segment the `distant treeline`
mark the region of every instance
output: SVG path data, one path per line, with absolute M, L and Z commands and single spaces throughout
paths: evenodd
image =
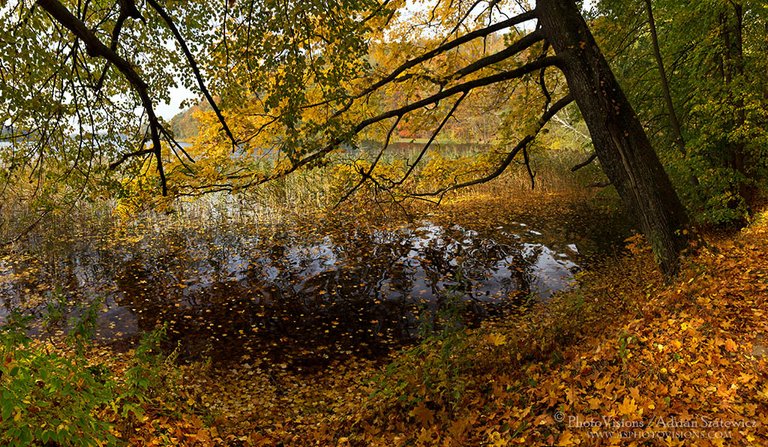
M 171 128 L 176 139 L 181 140 L 190 140 L 194 138 L 199 134 L 201 126 L 200 122 L 195 116 L 196 112 L 201 111 L 207 111 L 211 109 L 206 101 L 201 101 L 197 104 L 183 111 L 172 118 L 170 122 Z

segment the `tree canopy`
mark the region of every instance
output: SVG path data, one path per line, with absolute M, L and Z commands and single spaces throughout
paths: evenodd
M 518 88 L 509 81 L 534 78 L 555 60 L 545 56 L 540 32 L 532 32 L 534 12 L 498 2 L 411 4 L 387 1 L 298 2 L 242 1 L 215 5 L 205 2 L 40 2 L 10 1 L 2 7 L 2 92 L 3 141 L 4 184 L 22 201 L 33 198 L 45 210 L 51 203 L 74 202 L 80 197 L 108 187 L 121 189 L 119 177 L 108 174 L 118 166 L 131 176 L 152 169 L 162 193 L 191 194 L 248 187 L 302 168 L 314 166 L 339 147 L 355 147 L 362 138 L 383 140 L 397 128 L 411 128 L 427 136 L 426 151 L 439 132 L 451 127 L 450 118 L 463 116 L 460 107 L 507 109 L 519 137 L 527 136 L 523 129 L 541 127 L 529 112 L 512 118 L 509 107 L 500 107 Z M 175 141 L 168 125 L 156 115 L 157 104 L 168 101 L 170 88 L 180 83 L 205 98 L 211 109 L 203 135 L 189 152 Z M 537 94 L 521 93 L 540 102 L 539 109 L 552 102 L 549 91 Z M 557 93 L 559 80 L 555 79 L 548 89 Z M 476 181 L 468 176 L 457 183 Z M 514 112 L 526 112 L 527 104 Z M 491 102 L 480 98 L 502 98 Z
M 670 235 L 687 221 L 665 173 L 574 2 L 565 0 L 540 1 L 538 5 L 515 1 L 453 1 L 412 2 L 392 0 L 289 1 L 235 0 L 216 5 L 206 1 L 5 1 L 1 10 L 0 114 L 4 122 L 2 160 L 4 189 L 20 203 L 34 199 L 38 215 L 57 205 L 108 191 L 131 194 L 125 179 L 137 175 L 166 195 L 197 195 L 217 191 L 239 191 L 327 161 L 330 155 L 359 148 L 367 140 L 377 146 L 367 163 L 355 165 L 360 182 L 346 193 L 347 197 L 365 181 L 387 190 L 402 188 L 436 140 L 457 127 L 456 122 L 489 122 L 500 129 L 491 149 L 491 162 L 484 169 L 459 172 L 432 189 L 408 189 L 410 197 L 437 198 L 453 189 L 490 180 L 501 174 L 519 154 L 527 165 L 530 146 L 548 121 L 575 99 L 593 136 L 597 157 L 627 206 L 642 216 L 655 207 L 672 214 L 640 224 L 646 235 L 661 224 Z M 723 194 L 744 198 L 761 146 L 763 111 L 755 106 L 762 85 L 748 68 L 764 62 L 754 53 L 764 43 L 757 36 L 765 15 L 764 6 L 712 0 L 700 43 L 675 40 L 666 15 L 695 18 L 702 8 L 668 4 L 606 0 L 596 4 L 594 26 L 605 43 L 646 125 L 658 129 L 658 110 L 645 100 L 656 89 L 634 89 L 655 73 L 635 70 L 632 64 L 654 65 L 653 59 L 633 57 L 644 39 L 655 36 L 655 65 L 669 82 L 667 110 L 680 110 L 680 122 L 671 126 L 684 161 L 679 171 L 700 184 L 686 197 L 691 201 L 727 184 Z M 178 84 L 194 91 L 209 107 L 198 115 L 203 130 L 190 148 L 175 141 L 171 126 L 156 114 L 159 103 L 168 102 L 171 88 Z M 381 156 L 398 135 L 410 135 L 424 144 L 399 178 L 376 171 Z M 697 116 L 714 114 L 723 118 L 717 127 L 697 121 Z M 696 84 L 709 64 L 721 74 Z M 731 177 L 710 174 L 724 166 L 736 173 Z M 663 186 L 637 186 L 644 176 Z M 728 146 L 728 161 L 718 161 L 721 146 Z M 677 55 L 667 74 L 662 69 L 670 55 Z M 613 108 L 618 118 L 615 125 L 606 122 Z M 725 136 L 712 134 L 724 126 L 730 130 Z M 719 197 L 726 209 L 734 200 Z M 679 250 L 678 243 L 669 243 L 669 252 Z M 685 72 L 679 68 L 687 64 L 698 68 Z
M 760 178 L 765 178 L 766 98 L 766 25 L 768 21 L 768 7 L 761 1 L 703 1 L 690 4 L 664 0 L 644 1 L 603 0 L 596 5 L 600 14 L 595 23 L 596 33 L 600 35 L 619 79 L 641 118 L 693 216 L 702 222 L 721 223 L 742 217 L 753 198 Z M 670 104 L 665 104 L 664 83 L 659 71 L 659 65 L 664 68 Z M 656 29 L 657 43 L 653 43 L 652 23 Z

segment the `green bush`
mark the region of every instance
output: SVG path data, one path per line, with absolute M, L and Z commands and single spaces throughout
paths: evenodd
M 434 408 L 455 409 L 462 399 L 466 385 L 466 373 L 472 367 L 471 356 L 474 350 L 461 319 L 464 303 L 460 291 L 449 288 L 445 293 L 443 306 L 432 313 L 426 310 L 422 311 L 422 319 L 419 331 L 423 340 L 417 345 L 406 350 L 377 377 L 374 396 L 408 410 L 415 406 L 428 404 Z M 460 284 L 462 276 L 459 271 L 457 278 Z
M 30 318 L 12 312 L 7 323 L 0 328 L 0 445 L 10 447 L 37 446 L 107 447 L 121 445 L 114 422 L 127 427 L 144 416 L 143 406 L 152 400 L 164 377 L 160 370 L 165 364 L 159 353 L 159 346 L 165 334 L 163 329 L 148 333 L 142 339 L 122 379 L 115 380 L 113 372 L 104 364 L 89 364 L 86 347 L 90 343 L 96 306 L 90 306 L 77 318 L 69 321 L 69 334 L 66 340 L 71 348 L 67 354 L 27 336 Z
M 68 446 L 109 446 L 117 444 L 117 439 L 111 432 L 111 424 L 99 417 L 114 399 L 115 393 L 114 383 L 101 368 L 87 367 L 85 359 L 79 354 L 70 357 L 62 356 L 31 340 L 26 334 L 26 322 L 17 315 L 12 315 L 9 322 L 0 331 L 0 421 L 0 444 L 11 447 L 55 445 Z

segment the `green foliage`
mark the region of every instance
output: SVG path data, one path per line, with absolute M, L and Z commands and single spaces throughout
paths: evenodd
M 56 286 L 48 295 L 45 306 L 46 306 L 43 322 L 43 325 L 48 331 L 64 323 L 68 305 L 67 297 L 64 293 L 60 286 Z
M 471 365 L 469 354 L 472 352 L 471 346 L 463 331 L 453 331 L 446 333 L 441 333 L 427 338 L 418 345 L 403 352 L 395 362 L 391 363 L 377 380 L 374 398 L 382 398 L 403 409 L 409 409 L 425 401 L 434 407 L 454 409 L 463 398 L 463 391 L 466 385 L 464 374 Z
M 166 367 L 159 350 L 166 331 L 161 329 L 146 334 L 139 344 L 128 368 L 121 379 L 117 381 L 109 366 L 101 363 L 90 364 L 87 354 L 98 304 L 89 306 L 77 317 L 70 320 L 70 330 L 66 340 L 75 350 L 70 353 L 32 339 L 27 334 L 31 317 L 14 312 L 0 329 L 0 444 L 15 447 L 58 445 L 67 446 L 115 446 L 121 444 L 116 436 L 115 422 L 130 425 L 144 416 L 144 405 L 152 401 L 166 376 L 162 370 Z M 57 305 L 53 316 L 62 314 Z
M 633 336 L 626 333 L 622 332 L 619 337 L 618 344 L 618 354 L 623 363 L 626 363 L 629 358 L 629 346 L 636 340 Z
M 681 123 L 681 130 L 685 145 L 684 153 L 673 143 L 674 135 L 662 95 L 658 67 L 652 52 L 645 2 L 637 0 L 601 0 L 597 5 L 597 33 L 605 42 L 604 47 L 613 49 L 612 65 L 630 100 L 647 127 L 655 147 L 662 157 L 674 183 L 694 219 L 702 223 L 719 225 L 744 221 L 755 189 L 768 180 L 768 104 L 764 86 L 768 83 L 764 53 L 767 49 L 764 30 L 768 22 L 768 10 L 762 1 L 747 0 L 736 2 L 713 0 L 694 2 L 653 0 L 652 7 L 658 31 L 660 49 L 668 75 L 673 105 Z
M 123 76 L 114 67 L 107 69 L 103 60 L 91 57 L 82 48 L 82 42 L 56 22 L 33 1 L 2 2 L 0 9 L 0 121 L 3 133 L 0 137 L 0 186 L 2 190 L 3 212 L 15 214 L 0 227 L 12 237 L 60 212 L 65 214 L 89 200 L 104 196 L 114 186 L 107 164 L 121 153 L 141 147 L 144 137 L 145 117 L 133 112 L 141 103 Z M 131 42 L 129 51 L 140 61 L 142 77 L 153 89 L 153 99 L 159 103 L 169 101 L 168 89 L 177 84 L 174 67 L 181 65 L 180 56 L 166 45 L 173 40 L 170 31 L 159 25 L 158 16 L 145 14 L 142 21 L 128 19 L 123 25 L 121 37 Z M 63 1 L 61 5 L 79 17 L 88 17 L 88 27 L 104 38 L 107 46 L 116 21 L 115 2 L 94 2 L 82 3 Z M 183 15 L 192 19 L 194 7 Z
M 15 314 L 9 323 L 0 330 L 0 358 L 2 362 L 0 366 L 0 444 L 11 446 L 65 445 L 70 446 L 111 446 L 117 444 L 117 439 L 111 432 L 112 425 L 103 419 L 104 411 L 115 398 L 115 383 L 99 366 L 86 367 L 86 359 L 80 355 L 62 356 L 31 340 L 25 333 L 26 324 Z
M 160 370 L 164 359 L 160 354 L 160 346 L 166 335 L 166 327 L 161 328 L 143 335 L 135 351 L 134 358 L 131 365 L 125 372 L 125 392 L 122 397 L 129 400 L 134 400 L 138 403 L 144 403 L 149 397 L 153 389 L 160 385 L 162 377 Z
M 439 408 L 455 409 L 461 401 L 466 384 L 466 373 L 472 365 L 471 359 L 472 349 L 471 340 L 467 337 L 461 318 L 464 306 L 463 295 L 456 290 L 448 289 L 443 295 L 443 301 L 440 307 L 432 312 L 423 311 L 419 331 L 423 338 L 420 344 L 403 352 L 395 362 L 391 363 L 377 380 L 378 384 L 374 397 L 381 397 L 394 403 L 401 408 L 409 410 L 415 406 L 429 406 Z
M 68 327 L 67 342 L 76 349 L 79 354 L 83 353 L 93 337 L 95 333 L 98 313 L 103 304 L 103 300 L 98 299 L 76 307 L 75 314 L 68 322 Z

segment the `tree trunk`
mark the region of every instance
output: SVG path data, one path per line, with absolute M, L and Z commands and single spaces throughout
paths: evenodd
M 679 253 L 685 244 L 685 238 L 680 231 L 689 223 L 686 213 L 663 167 L 657 157 L 634 111 L 626 98 L 573 0 L 538 0 L 536 9 L 542 31 L 562 61 L 560 66 L 566 78 L 569 88 L 581 111 L 590 132 L 595 149 L 604 171 L 615 187 L 625 205 L 633 214 L 641 230 L 647 238 L 662 270 L 666 275 L 675 275 L 679 266 Z
M 735 109 L 735 118 L 734 129 L 740 129 L 744 127 L 746 120 L 746 112 L 743 98 L 739 91 L 739 84 L 744 80 L 745 70 L 743 38 L 744 14 L 742 4 L 733 0 L 730 4 L 733 9 L 734 18 L 732 25 L 727 14 L 722 15 L 723 34 L 725 50 L 725 64 L 728 75 L 725 79 L 726 87 L 729 92 L 729 101 Z M 741 139 L 729 145 L 730 154 L 730 166 L 745 177 L 739 184 L 735 192 L 741 196 L 748 206 L 752 201 L 756 192 L 754 187 L 750 185 L 749 180 L 752 176 L 748 168 L 749 162 L 747 161 L 746 142 Z
M 659 72 L 662 91 L 669 116 L 670 124 L 675 143 L 684 157 L 687 151 L 680 124 L 675 110 L 668 79 L 660 49 L 651 0 L 645 0 L 645 3 L 654 54 Z

